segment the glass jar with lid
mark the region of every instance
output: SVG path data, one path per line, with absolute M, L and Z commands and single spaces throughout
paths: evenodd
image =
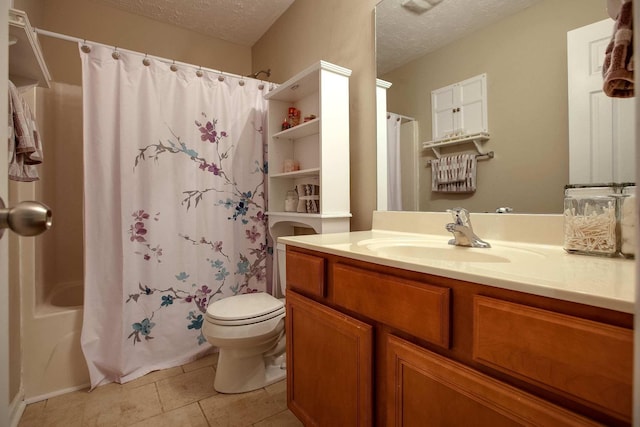
M 635 258 L 636 248 L 636 240 L 635 236 L 637 220 L 636 187 L 635 184 L 623 184 L 619 207 L 620 217 L 620 251 L 622 255 L 628 258 Z
M 285 201 L 285 212 L 296 212 L 299 198 L 298 195 L 297 191 L 294 189 L 286 192 Z
M 619 247 L 619 242 L 617 226 L 617 188 L 613 185 L 589 186 L 579 185 L 570 185 L 565 187 L 564 210 L 564 248 L 567 252 L 583 254 L 607 256 L 617 256 Z

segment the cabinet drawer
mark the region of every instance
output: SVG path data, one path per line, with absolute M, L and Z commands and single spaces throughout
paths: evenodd
M 287 251 L 286 256 L 286 277 L 287 287 L 298 291 L 304 294 L 322 297 L 326 296 L 325 275 L 325 259 L 315 256 L 291 251 Z
M 450 289 L 426 284 L 420 282 L 403 279 L 380 273 L 371 272 L 337 263 L 333 268 L 333 300 L 336 304 L 414 336 L 446 348 L 450 346 Z
M 628 329 L 481 296 L 475 296 L 474 301 L 474 327 L 473 358 L 478 362 L 568 397 L 620 420 L 630 422 L 632 403 L 632 347 L 633 331 Z

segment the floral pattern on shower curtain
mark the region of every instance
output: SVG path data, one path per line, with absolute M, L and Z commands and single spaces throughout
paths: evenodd
M 265 145 L 263 131 L 266 115 L 265 88 L 256 80 L 205 74 L 199 77 L 191 66 L 174 71 L 165 63 L 122 51 L 116 59 L 111 48 L 91 45 L 91 53 L 81 52 L 83 75 L 84 149 L 85 304 L 81 343 L 89 369 L 92 387 L 113 381 L 126 382 L 152 371 L 186 363 L 212 350 L 201 330 L 209 302 L 241 293 L 267 291 L 267 259 L 269 252 L 265 211 Z

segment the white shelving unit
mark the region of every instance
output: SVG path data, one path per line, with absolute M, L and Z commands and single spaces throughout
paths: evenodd
M 436 158 L 441 158 L 440 148 L 465 144 L 472 143 L 479 156 L 486 156 L 490 158 L 494 158 L 494 151 L 484 152 L 481 144 L 489 140 L 489 134 L 484 132 L 470 135 L 464 135 L 452 138 L 423 142 L 423 148 L 432 150 Z
M 311 228 L 317 233 L 342 232 L 350 230 L 349 139 L 349 84 L 350 70 L 324 61 L 320 61 L 287 81 L 264 96 L 269 101 L 268 114 L 268 142 L 269 228 L 273 238 L 293 234 L 293 227 Z M 293 190 L 298 184 L 312 184 L 320 186 L 319 213 L 285 212 L 285 197 L 288 190 Z M 285 130 L 281 130 L 281 124 L 288 114 L 289 107 L 294 107 L 301 111 L 301 118 L 313 114 L 316 118 Z M 283 172 L 283 166 L 285 159 L 293 159 L 299 162 L 300 170 L 292 172 Z
M 42 53 L 37 37 L 30 24 L 27 16 L 25 12 L 14 9 L 9 9 L 9 76 L 11 81 L 18 87 L 28 87 L 32 86 L 49 87 L 49 82 L 51 78 Z

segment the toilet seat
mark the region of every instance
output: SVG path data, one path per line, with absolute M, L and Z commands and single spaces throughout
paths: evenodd
M 210 304 L 206 313 L 206 320 L 211 323 L 222 326 L 236 326 L 247 325 L 262 322 L 283 315 L 285 311 L 284 302 L 266 293 L 252 293 L 250 294 L 243 294 L 221 299 Z

